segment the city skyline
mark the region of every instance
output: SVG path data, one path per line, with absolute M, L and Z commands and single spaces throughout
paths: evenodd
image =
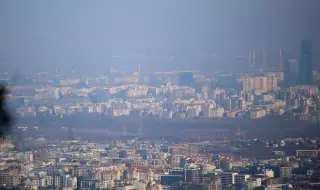
M 12 65 L 16 69 L 25 69 L 32 68 L 45 70 L 47 68 L 53 69 L 57 68 L 80 69 L 82 65 L 89 70 L 91 65 L 101 69 L 115 61 L 109 58 L 116 53 L 125 55 L 146 53 L 150 55 L 154 54 L 167 55 L 174 54 L 178 57 L 185 57 L 179 64 L 190 64 L 186 54 L 211 53 L 236 52 L 234 56 L 238 54 L 246 55 L 249 49 L 264 50 L 278 52 L 280 48 L 290 52 L 296 52 L 296 58 L 299 58 L 299 41 L 305 38 L 313 40 L 314 61 L 318 62 L 319 39 L 317 37 L 320 28 L 315 25 L 318 12 L 316 8 L 319 2 L 315 0 L 309 1 L 290 1 L 290 7 L 286 1 L 264 1 L 260 2 L 250 1 L 229 3 L 214 1 L 204 1 L 196 4 L 191 1 L 179 1 L 173 2 L 165 1 L 152 4 L 142 1 L 129 4 L 127 9 L 121 3 L 111 2 L 87 3 L 81 0 L 76 3 L 68 2 L 62 2 L 54 4 L 46 2 L 30 1 L 26 2 L 8 1 L 1 1 L 1 21 L 3 25 L 1 35 L 2 42 L 0 46 L 1 67 Z M 235 62 L 225 61 L 218 61 L 213 69 L 231 68 Z M 151 62 L 150 65 L 158 65 Z
M 243 0 L 229 1 L 207 0 L 186 0 L 84 1 L 1 0 L 0 8 L 0 189 L 36 189 L 123 190 L 228 190 L 319 189 L 320 169 L 320 28 L 318 24 L 320 0 Z

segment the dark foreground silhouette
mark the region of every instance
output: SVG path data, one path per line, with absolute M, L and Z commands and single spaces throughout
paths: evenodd
M 9 130 L 12 122 L 12 118 L 10 115 L 9 110 L 8 112 L 8 107 L 6 103 L 6 96 L 8 92 L 8 91 L 5 86 L 1 85 L 0 86 L 0 138 L 4 136 Z

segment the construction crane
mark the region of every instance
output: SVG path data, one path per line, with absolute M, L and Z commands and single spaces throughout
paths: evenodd
M 244 137 L 246 132 L 248 131 L 242 131 L 241 133 L 239 123 L 238 125 L 237 132 L 233 135 L 237 138 L 240 138 L 241 136 Z

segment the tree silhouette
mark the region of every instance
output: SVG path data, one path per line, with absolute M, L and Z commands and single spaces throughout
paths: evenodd
M 6 96 L 8 92 L 7 88 L 3 85 L 0 84 L 0 138 L 4 136 L 8 131 L 10 128 L 12 122 L 12 118 L 9 112 L 6 100 Z

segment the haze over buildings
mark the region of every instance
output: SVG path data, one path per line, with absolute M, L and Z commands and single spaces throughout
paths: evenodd
M 320 169 L 320 87 L 319 57 L 320 53 L 319 0 L 260 0 L 217 1 L 213 0 L 106 1 L 71 1 L 1 0 L 0 6 L 0 83 L 8 88 L 9 93 L 0 97 L 1 101 L 7 103 L 15 121 L 0 140 L 0 189 L 49 189 L 114 190 L 170 190 L 193 189 L 198 190 L 255 189 L 319 189 Z M 0 121 L 3 114 L 0 108 Z
M 299 49 L 296 45 L 300 39 L 307 38 L 313 40 L 314 61 L 318 61 L 319 39 L 318 35 L 320 29 L 317 24 L 319 1 L 315 0 L 301 1 L 242 1 L 232 3 L 223 1 L 206 0 L 197 2 L 187 0 L 150 2 L 145 0 L 124 3 L 115 1 L 89 3 L 81 0 L 75 3 L 71 1 L 49 2 L 33 0 L 29 1 L 4 1 L 0 2 L 1 43 L 0 47 L 1 67 L 15 69 L 36 69 L 42 71 L 59 68 L 63 70 L 72 70 L 96 72 L 96 66 L 101 71 L 106 70 L 111 65 L 117 63 L 111 56 L 126 57 L 145 57 L 149 59 L 174 55 L 180 66 L 190 65 L 197 66 L 201 65 L 201 69 L 208 67 L 213 70 L 240 68 L 244 66 L 230 61 L 229 55 L 236 56 L 241 55 L 247 57 L 249 49 L 256 52 L 256 64 L 258 60 L 258 52 L 266 52 L 268 59 L 278 54 L 280 48 L 291 54 L 299 54 Z M 154 61 L 148 61 L 148 65 L 161 70 L 161 65 Z

